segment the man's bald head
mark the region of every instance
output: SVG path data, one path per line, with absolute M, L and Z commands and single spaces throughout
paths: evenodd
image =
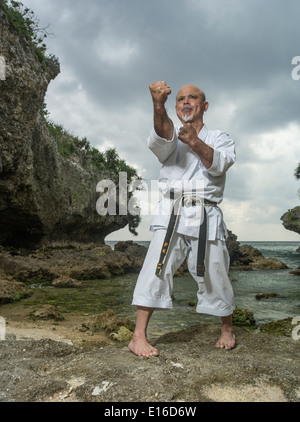
M 202 97 L 203 102 L 207 101 L 206 100 L 206 96 L 204 92 L 198 87 L 190 84 L 191 85 L 184 85 L 179 91 L 176 97 L 176 101 L 181 96 L 187 93 L 196 93 Z
M 176 109 L 177 115 L 181 122 L 183 123 L 193 122 L 200 126 L 203 124 L 203 115 L 208 109 L 209 105 L 206 99 L 205 93 L 198 87 L 194 85 L 184 85 L 179 91 L 176 97 Z

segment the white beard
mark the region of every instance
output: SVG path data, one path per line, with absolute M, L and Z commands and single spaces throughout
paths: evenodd
M 193 120 L 194 115 L 193 108 L 191 107 L 184 107 L 186 108 L 186 112 L 184 108 L 181 113 L 182 120 L 186 123 L 187 123 L 192 120 Z
M 193 114 L 189 115 L 185 114 L 181 114 L 181 116 L 184 122 L 187 123 L 192 120 L 193 120 Z

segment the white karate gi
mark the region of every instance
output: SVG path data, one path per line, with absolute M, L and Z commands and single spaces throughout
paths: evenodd
M 198 137 L 215 151 L 211 168 L 207 169 L 203 164 L 199 157 L 188 145 L 181 142 L 178 138 L 179 127 L 174 125 L 173 139 L 169 141 L 158 136 L 153 129 L 148 140 L 148 146 L 157 157 L 162 164 L 159 179 L 159 187 L 163 196 L 152 219 L 151 230 L 155 232 L 137 282 L 133 297 L 132 305 L 161 309 L 170 309 L 174 306 L 171 299 L 173 288 L 173 274 L 187 257 L 188 269 L 198 285 L 198 299 L 197 312 L 220 316 L 226 316 L 231 315 L 234 309 L 234 297 L 231 283 L 228 277 L 229 257 L 225 242 L 227 232 L 221 209 L 216 206 L 206 206 L 207 216 L 207 241 L 205 261 L 206 272 L 204 277 L 197 277 L 196 272 L 196 265 L 199 230 L 201 221 L 198 207 L 183 207 L 170 246 L 168 256 L 161 275 L 157 277 L 155 273 L 169 220 L 171 208 L 174 200 L 170 198 L 170 190 L 185 194 L 195 192 L 206 200 L 218 204 L 222 203 L 226 176 L 226 172 L 235 161 L 235 143 L 226 133 L 217 130 L 211 131 L 204 125 Z

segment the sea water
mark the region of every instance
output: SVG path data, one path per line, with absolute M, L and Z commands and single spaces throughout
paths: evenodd
M 231 271 L 230 276 L 237 280 L 233 285 L 236 299 L 236 303 L 239 308 L 246 308 L 252 311 L 256 320 L 257 324 L 260 324 L 272 321 L 300 315 L 300 277 L 289 273 L 300 266 L 300 253 L 296 251 L 299 246 L 299 242 L 240 242 L 241 245 L 246 243 L 261 251 L 265 258 L 276 258 L 285 263 L 289 268 L 285 270 L 266 270 L 242 271 Z M 258 300 L 254 297 L 260 293 L 276 293 L 278 296 L 266 299 Z
M 289 273 L 300 266 L 300 253 L 296 251 L 299 246 L 299 242 L 240 242 L 241 245 L 247 244 L 261 251 L 265 258 L 277 258 L 289 267 L 285 270 L 260 270 L 246 271 L 234 270 L 229 273 L 235 295 L 236 306 L 241 309 L 247 309 L 253 313 L 257 325 L 289 317 L 300 316 L 300 277 Z M 174 278 L 174 310 L 162 311 L 154 313 L 149 327 L 152 333 L 158 335 L 166 331 L 181 329 L 200 322 L 219 321 L 219 318 L 207 315 L 200 315 L 195 312 L 197 285 L 188 272 L 182 276 Z M 130 294 L 132 294 L 137 276 L 133 275 L 126 280 L 128 284 L 126 290 L 126 300 L 131 300 Z M 263 293 L 276 293 L 277 297 L 271 297 L 267 299 L 257 300 L 256 295 Z M 124 312 L 128 318 L 134 318 L 131 309 L 125 304 Z M 138 242 L 147 246 L 150 242 Z

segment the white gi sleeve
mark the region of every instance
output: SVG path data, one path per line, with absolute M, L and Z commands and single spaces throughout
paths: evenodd
M 177 146 L 178 141 L 176 131 L 174 126 L 174 130 L 172 140 L 167 140 L 158 136 L 154 129 L 154 127 L 152 130 L 147 142 L 149 149 L 157 156 L 158 160 L 162 163 L 167 160 L 168 157 L 173 153 Z
M 235 143 L 227 134 L 223 132 L 219 132 L 218 136 L 216 138 L 215 142 L 213 146 L 214 152 L 213 161 L 212 165 L 207 171 L 210 175 L 215 176 L 220 176 L 226 173 L 229 168 L 234 164 L 236 160 L 235 147 Z

